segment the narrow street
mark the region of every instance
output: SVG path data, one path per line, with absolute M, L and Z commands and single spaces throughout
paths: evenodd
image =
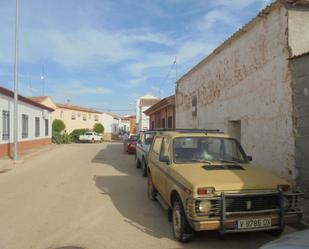
M 205 248 L 254 249 L 275 238 L 265 233 L 238 234 L 227 236 L 225 240 L 220 240 L 216 233 L 199 233 L 191 243 L 181 244 L 173 240 L 171 226 L 167 219 L 166 211 L 157 203 L 149 201 L 146 194 L 146 178 L 141 177 L 141 171 L 135 168 L 134 156 L 125 154 L 121 143 L 105 143 L 101 144 L 73 144 L 57 148 L 28 160 L 16 169 L 0 174 L 0 249 L 52 249 L 64 246 L 80 246 L 88 249 L 119 248 L 161 248 Z M 288 227 L 285 232 L 288 233 L 294 230 Z

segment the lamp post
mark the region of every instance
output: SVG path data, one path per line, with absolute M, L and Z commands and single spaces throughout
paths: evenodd
M 16 10 L 15 29 L 15 49 L 14 68 L 14 155 L 13 157 L 14 161 L 18 160 L 18 52 L 19 24 L 19 0 L 16 0 Z

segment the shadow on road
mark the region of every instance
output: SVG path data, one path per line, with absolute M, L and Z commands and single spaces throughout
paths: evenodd
M 166 238 L 173 239 L 171 224 L 167 220 L 167 213 L 158 202 L 153 202 L 148 200 L 146 192 L 147 183 L 145 178 L 142 177 L 141 170 L 135 167 L 134 156 L 123 153 L 123 145 L 119 143 L 112 144 L 107 144 L 107 147 L 99 152 L 92 161 L 94 163 L 99 163 L 103 166 L 110 166 L 117 170 L 119 173 L 107 176 L 95 176 L 95 184 L 100 189 L 102 194 L 109 195 L 115 207 L 122 215 L 126 219 L 124 221 L 133 226 L 141 231 L 157 238 Z M 194 240 L 188 244 L 179 244 L 179 248 L 205 248 L 206 244 L 208 248 L 224 248 L 229 247 L 229 249 L 236 248 L 248 248 L 253 249 L 258 247 L 274 238 L 262 232 L 258 233 L 235 234 L 228 236 L 226 240 L 219 240 L 217 232 L 201 232 L 196 234 Z

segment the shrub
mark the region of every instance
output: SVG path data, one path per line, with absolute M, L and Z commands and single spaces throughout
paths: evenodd
M 65 125 L 63 121 L 58 119 L 55 119 L 52 124 L 52 130 L 57 133 L 61 133 L 65 128 Z
M 96 123 L 95 125 L 94 123 L 93 131 L 99 134 L 105 133 L 104 132 L 104 126 L 100 123 Z
M 78 142 L 79 140 L 79 136 L 84 134 L 86 132 L 90 130 L 88 129 L 77 129 L 73 130 L 70 134 L 70 137 L 72 142 Z
M 62 133 L 53 131 L 52 138 L 52 142 L 56 144 L 70 144 L 71 142 L 71 137 L 66 133 Z

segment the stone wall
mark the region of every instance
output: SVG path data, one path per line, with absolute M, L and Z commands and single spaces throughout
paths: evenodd
M 284 6 L 278 5 L 269 12 L 260 16 L 233 39 L 231 39 L 222 47 L 206 59 L 193 70 L 179 80 L 176 89 L 176 127 L 220 129 L 228 133 L 232 121 L 240 127 L 239 136 L 247 154 L 253 155 L 253 163 L 270 170 L 292 181 L 295 179 L 294 157 L 295 151 L 292 114 L 292 101 L 291 76 L 289 69 L 289 49 L 287 44 L 288 38 L 287 30 L 288 26 L 288 19 L 287 10 Z M 197 114 L 193 116 L 192 107 L 192 100 L 197 97 Z
M 291 60 L 291 66 L 293 79 L 292 83 L 293 95 L 294 124 L 295 142 L 295 163 L 297 171 L 297 183 L 305 193 L 305 197 L 309 199 L 309 52 L 308 54 L 295 58 Z

